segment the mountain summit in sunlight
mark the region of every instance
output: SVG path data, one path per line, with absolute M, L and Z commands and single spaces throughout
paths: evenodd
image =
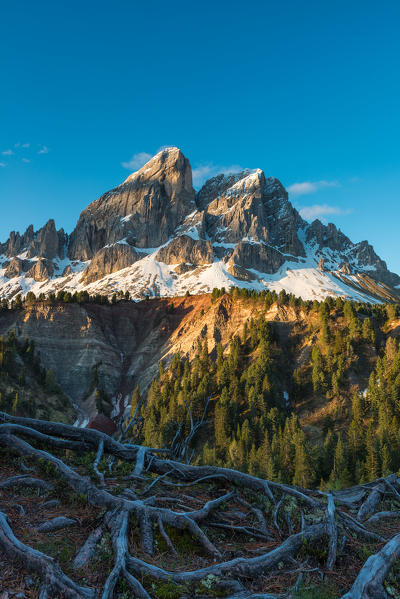
M 193 186 L 190 162 L 177 147 L 169 147 L 162 150 L 122 183 L 93 202 L 83 211 L 72 234 L 67 236 L 62 229 L 57 232 L 53 219 L 35 233 L 31 225 L 23 235 L 13 232 L 5 243 L 0 244 L 0 294 L 7 298 L 32 291 L 36 294 L 64 291 L 71 292 L 86 289 L 89 293 L 111 295 L 117 291 L 129 292 L 132 298 L 180 295 L 186 293 L 206 293 L 217 287 L 239 286 L 260 290 L 267 288 L 278 291 L 282 289 L 307 299 L 322 299 L 329 295 L 337 295 L 362 301 L 397 301 L 399 297 L 400 277 L 390 271 L 368 242 L 354 243 L 332 224 L 324 225 L 318 219 L 310 224 L 305 221 L 289 201 L 288 193 L 278 179 L 266 176 L 261 169 L 245 170 L 235 174 L 220 174 L 208 180 L 196 194 Z

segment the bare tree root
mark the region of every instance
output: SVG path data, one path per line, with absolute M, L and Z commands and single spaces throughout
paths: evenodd
M 77 524 L 77 520 L 69 518 L 60 516 L 52 519 L 52 520 L 43 523 L 37 528 L 41 532 L 52 532 L 63 529 L 63 528 Z
M 375 508 L 381 500 L 383 496 L 385 489 L 384 483 L 379 483 L 371 492 L 360 508 L 357 515 L 357 519 L 361 521 L 366 519 L 374 512 Z
M 338 534 L 337 527 L 335 519 L 335 505 L 333 495 L 330 493 L 328 497 L 327 516 L 327 526 L 329 538 L 329 549 L 327 561 L 327 565 L 326 566 L 328 570 L 332 570 L 334 565 L 336 561 L 337 549 L 337 542 Z
M 126 576 L 126 562 L 128 554 L 128 530 L 129 512 L 126 510 L 122 510 L 114 514 L 109 517 L 109 524 L 111 531 L 115 555 L 115 561 L 113 569 L 108 577 L 103 590 L 102 599 L 112 599 L 116 584 L 121 576 Z M 135 579 L 131 574 L 128 574 L 128 581 L 130 586 L 134 588 L 135 593 L 138 599 L 151 599 L 149 595 L 143 587 L 140 582 Z
M 47 491 L 51 491 L 53 489 L 53 485 L 43 480 L 31 477 L 27 475 L 19 475 L 10 477 L 5 480 L 0 482 L 0 489 L 7 489 L 15 487 L 23 487 L 34 488 Z
M 93 590 L 78 585 L 64 574 L 59 566 L 54 559 L 44 554 L 21 543 L 14 535 L 7 521 L 7 517 L 4 513 L 0 512 L 0 546 L 4 553 L 12 559 L 16 559 L 25 566 L 27 570 L 38 574 L 43 581 L 46 592 L 62 593 L 69 599 L 92 599 L 95 595 Z
M 84 544 L 79 550 L 73 561 L 73 569 L 80 569 L 87 563 L 91 560 L 94 555 L 97 545 L 102 537 L 103 531 L 101 526 L 99 526 L 91 533 Z
M 196 581 L 200 581 L 210 575 L 217 576 L 222 576 L 226 575 L 243 577 L 247 578 L 268 570 L 287 560 L 297 553 L 301 548 L 304 542 L 314 541 L 320 539 L 326 532 L 326 528 L 325 524 L 317 524 L 309 527 L 304 531 L 291 536 L 287 539 L 279 546 L 271 551 L 259 556 L 252 558 L 238 558 L 217 564 L 201 569 L 188 572 L 168 572 L 156 566 L 149 564 L 131 556 L 128 557 L 128 568 L 137 575 L 149 575 L 159 580 L 167 581 L 172 580 L 178 583 L 182 583 Z
M 400 556 L 400 533 L 394 537 L 376 554 L 369 557 L 356 579 L 351 590 L 342 597 L 342 599 L 386 599 L 388 596 L 383 586 L 384 581 L 395 559 Z
M 252 580 L 276 569 L 286 572 L 287 564 L 295 562 L 299 585 L 304 572 L 322 571 L 312 567 L 305 570 L 294 558 L 312 554 L 317 541 L 327 540 L 328 553 L 326 567 L 328 572 L 334 571 L 337 557 L 343 550 L 348 534 L 386 545 L 366 562 L 346 599 L 386 597 L 383 583 L 394 561 L 400 554 L 400 534 L 388 541 L 368 527 L 386 519 L 399 518 L 400 511 L 375 511 L 380 502 L 389 496 L 396 502 L 400 501 L 400 479 L 393 475 L 343 491 L 325 493 L 269 481 L 229 468 L 191 465 L 190 442 L 205 416 L 197 422 L 192 421 L 189 440 L 176 437 L 174 453 L 183 460 L 172 459 L 169 450 L 160 450 L 122 442 L 132 428 L 124 429 L 118 441 L 99 431 L 32 419 L 13 417 L 0 412 L 0 446 L 32 463 L 50 465 L 46 470 L 53 479 L 58 479 L 78 496 L 84 496 L 89 504 L 100 510 L 101 517 L 72 562 L 73 571 L 82 568 L 92 560 L 108 528 L 112 542 L 112 565 L 101 593 L 102 599 L 113 599 L 119 581 L 123 580 L 137 599 L 153 599 L 152 588 L 147 589 L 148 582 L 193 586 L 209 579 L 224 584 L 230 599 L 260 599 L 280 596 L 246 590 L 241 582 Z M 70 599 L 99 599 L 98 590 L 80 586 L 67 576 L 54 559 L 21 543 L 14 535 L 5 515 L 0 511 L 0 548 L 10 560 L 17 560 L 41 578 L 40 599 L 49 599 L 57 594 Z M 138 524 L 138 543 L 145 555 L 157 556 L 157 535 L 176 559 L 180 549 L 171 531 L 189 535 L 192 543 L 199 545 L 208 557 L 208 566 L 190 570 L 169 571 L 156 565 L 153 559 L 139 559 L 129 547 L 130 521 Z M 257 549 L 248 548 L 249 557 L 235 557 L 235 553 L 220 546 L 208 528 L 259 540 Z M 102 458 L 132 464 L 131 475 L 124 477 L 126 488 L 115 494 L 110 474 L 99 471 Z M 50 491 L 58 485 L 27 474 L 0 480 L 0 489 L 6 491 L 25 486 Z M 84 476 L 59 457 L 65 451 L 79 454 L 95 452 L 91 476 Z M 59 516 L 43 523 L 37 530 L 55 530 L 78 521 Z M 201 483 L 201 499 L 179 491 L 185 487 L 195 487 Z M 287 496 L 297 505 L 296 511 L 281 510 Z M 263 499 L 259 505 L 252 505 L 254 491 Z M 204 483 L 208 483 L 208 495 L 204 498 Z M 292 586 L 284 596 L 289 598 L 294 591 Z M 40 507 L 57 505 L 56 499 Z M 346 510 L 349 506 L 357 516 L 353 517 Z M 195 596 L 207 596 L 207 586 L 201 593 Z M 237 505 L 245 507 L 245 513 L 238 511 Z M 127 486 L 132 478 L 132 489 Z M 226 507 L 233 503 L 236 509 Z M 265 511 L 260 507 L 265 502 Z

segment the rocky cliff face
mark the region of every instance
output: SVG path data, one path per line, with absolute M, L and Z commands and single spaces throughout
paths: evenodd
M 139 171 L 131 175 L 119 186 L 107 193 L 91 204 L 82 212 L 77 225 L 72 234 L 68 253 L 71 259 L 84 260 L 90 259 L 105 246 L 125 238 L 129 245 L 141 248 L 157 247 L 166 242 L 187 214 L 195 209 L 195 194 L 192 184 L 190 163 L 176 147 L 159 153 Z
M 27 338 L 33 341 L 44 367 L 53 371 L 57 382 L 72 401 L 93 416 L 96 410 L 92 391 L 98 387 L 109 398 L 121 396 L 130 398 L 136 384 L 145 391 L 157 375 L 160 359 L 168 363 L 177 352 L 192 358 L 197 350 L 197 340 L 206 338 L 210 352 L 216 351 L 216 344 L 220 341 L 227 347 L 231 335 L 242 329 L 244 321 L 257 317 L 260 306 L 244 301 L 234 301 L 227 295 L 212 304 L 209 294 L 175 299 L 160 298 L 150 301 L 135 302 L 121 301 L 115 305 L 77 304 L 73 303 L 53 305 L 45 302 L 28 305 L 24 309 L 0 312 L 0 336 L 14 330 L 21 342 Z M 280 308 L 279 317 L 285 321 L 295 321 L 295 313 L 285 308 Z M 275 306 L 267 317 L 273 321 L 278 316 Z
M 39 231 L 35 232 L 31 224 L 22 236 L 16 231 L 11 232 L 9 239 L 3 244 L 0 244 L 0 252 L 9 257 L 14 257 L 25 252 L 26 257 L 30 258 L 38 256 L 52 260 L 58 257 L 64 259 L 64 249 L 67 241 L 67 237 L 62 229 L 56 231 L 54 219 L 50 219 Z
M 290 203 L 286 190 L 276 178 L 266 176 L 262 170 L 246 170 L 234 175 L 219 175 L 209 180 L 196 194 L 193 188 L 190 163 L 178 148 L 167 148 L 159 153 L 138 171 L 129 176 L 123 183 L 102 196 L 83 211 L 75 228 L 69 238 L 62 229 L 58 232 L 52 219 L 36 233 L 31 225 L 23 235 L 13 232 L 8 240 L 0 246 L 0 295 L 8 297 L 31 290 L 37 293 L 64 290 L 72 292 L 85 287 L 91 293 L 111 294 L 118 290 L 129 291 L 133 297 L 139 299 L 147 295 L 174 295 L 186 292 L 206 292 L 217 286 L 243 285 L 261 289 L 268 287 L 278 291 L 283 288 L 309 299 L 339 294 L 361 300 L 398 299 L 399 276 L 388 271 L 386 263 L 378 257 L 367 241 L 355 244 L 332 224 L 326 226 L 317 220 L 308 225 Z
M 107 275 L 125 268 L 131 265 L 142 257 L 139 252 L 129 245 L 116 243 L 110 246 L 107 246 L 99 250 L 94 256 L 89 265 L 84 271 L 82 277 L 81 282 L 88 284 L 98 280 Z

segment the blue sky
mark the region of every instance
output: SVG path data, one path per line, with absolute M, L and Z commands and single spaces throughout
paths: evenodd
M 12 229 L 23 230 L 32 222 L 37 229 L 51 216 L 70 233 L 82 209 L 102 193 L 122 181 L 145 154 L 151 154 L 164 145 L 178 145 L 193 163 L 197 181 L 225 169 L 261 167 L 268 175 L 276 176 L 289 188 L 292 201 L 307 218 L 319 217 L 335 223 L 356 242 L 367 238 L 392 269 L 400 272 L 398 245 L 400 212 L 400 37 L 398 33 L 400 3 L 396 1 L 261 1 L 144 2 L 126 1 L 2 1 L 0 25 L 0 241 L 4 241 Z

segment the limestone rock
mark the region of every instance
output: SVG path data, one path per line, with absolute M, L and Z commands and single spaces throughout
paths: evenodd
M 60 236 L 56 229 L 54 220 L 50 219 L 37 233 L 34 240 L 31 241 L 27 254 L 30 258 L 38 256 L 51 260 L 56 258 L 60 253 L 60 237 L 62 236 L 62 232 L 60 232 Z
M 319 249 L 327 248 L 336 251 L 343 252 L 352 245 L 350 239 L 343 234 L 334 224 L 330 223 L 327 225 L 323 225 L 317 218 L 308 227 L 306 233 L 306 238 L 307 242 L 313 242 L 317 244 Z
M 400 296 L 400 277 L 388 271 L 387 266 L 367 241 L 355 244 L 331 223 L 327 225 L 317 220 L 310 224 L 303 220 L 289 200 L 288 194 L 281 182 L 258 169 L 213 177 L 195 194 L 190 163 L 178 148 L 165 148 L 121 184 L 100 197 L 83 211 L 71 237 L 56 229 L 54 221 L 50 220 L 36 233 L 31 224 L 22 235 L 12 231 L 8 240 L 0 246 L 0 263 L 6 278 L 21 277 L 24 273 L 38 281 L 46 281 L 48 277 L 55 277 L 54 287 L 46 286 L 47 291 L 67 290 L 73 292 L 75 279 L 71 275 L 85 267 L 78 262 L 89 262 L 79 282 L 89 285 L 113 273 L 139 262 L 130 269 L 126 286 L 135 298 L 168 293 L 185 288 L 202 292 L 209 290 L 216 281 L 214 270 L 221 270 L 221 281 L 229 285 L 232 280 L 226 274 L 226 267 L 239 280 L 250 280 L 252 270 L 274 275 L 286 261 L 307 263 L 307 267 L 360 277 L 369 276 L 369 284 L 360 284 L 363 289 L 373 288 L 373 297 L 379 297 L 379 285 L 391 287 L 392 299 Z M 0 292 L 9 297 L 16 292 L 17 282 L 0 281 Z M 164 280 L 165 270 L 155 265 L 154 260 L 174 265 L 175 272 L 168 274 L 169 281 Z M 110 293 L 109 280 L 92 288 L 101 293 Z M 72 264 L 60 264 L 66 251 Z M 344 293 L 351 281 L 340 278 Z M 207 266 L 219 261 L 221 265 L 210 268 L 208 279 Z M 183 287 L 177 280 L 181 274 L 185 280 Z M 324 278 L 320 275 L 315 282 L 318 286 Z M 64 280 L 59 280 L 62 267 Z M 298 268 L 295 276 L 303 276 Z M 184 274 L 192 272 L 190 280 Z M 19 285 L 26 291 L 27 285 Z M 149 260 L 142 261 L 149 254 Z
M 89 265 L 85 270 L 81 278 L 81 282 L 88 284 L 93 282 L 107 275 L 120 270 L 129 266 L 144 256 L 138 252 L 133 248 L 125 244 L 113 244 L 115 245 L 105 247 L 98 251 L 94 256 Z
M 272 247 L 260 244 L 245 242 L 239 242 L 236 247 L 229 261 L 229 266 L 236 265 L 248 269 L 254 269 L 260 272 L 271 274 L 276 272 L 284 263 L 286 259 L 282 254 Z
M 195 209 L 195 193 L 192 186 L 192 176 L 190 164 L 178 148 L 169 148 L 160 152 L 138 171 L 127 178 L 124 183 L 107 193 L 91 204 L 82 213 L 70 240 L 69 255 L 71 259 L 86 260 L 91 259 L 96 252 L 106 245 L 125 239 L 131 245 L 142 248 L 159 246 L 166 242 L 187 215 Z
M 197 203 L 200 209 L 204 209 L 206 213 L 207 229 L 208 235 L 219 243 L 237 243 L 243 240 L 263 241 L 269 245 L 276 247 L 283 253 L 299 256 L 305 256 L 305 250 L 298 236 L 299 227 L 304 226 L 304 222 L 288 200 L 288 194 L 280 182 L 274 178 L 266 178 L 262 170 L 257 169 L 253 171 L 246 170 L 234 175 L 226 176 L 220 175 L 207 182 L 197 195 Z
M 184 262 L 177 265 L 174 270 L 177 275 L 185 274 L 186 273 L 194 270 L 194 268 L 196 268 L 193 264 Z
M 236 278 L 239 280 L 244 281 L 250 282 L 257 279 L 257 276 L 253 273 L 252 273 L 245 268 L 234 263 L 230 263 L 228 267 L 229 272 Z
M 25 233 L 21 236 L 19 232 L 12 231 L 9 238 L 5 244 L 3 244 L 2 251 L 6 256 L 11 257 L 16 256 L 29 246 L 32 242 L 34 238 L 34 234 L 33 225 L 30 225 L 27 229 Z
M 41 282 L 48 280 L 53 275 L 54 271 L 53 263 L 51 261 L 44 258 L 39 258 L 30 269 L 26 274 L 25 277 L 29 278 L 30 277 L 36 281 Z
M 68 276 L 72 274 L 72 270 L 71 265 L 67 265 L 64 269 L 62 275 L 63 277 Z
M 8 278 L 13 278 L 19 276 L 30 268 L 32 262 L 27 260 L 22 260 L 14 256 L 8 264 L 4 274 Z
M 347 261 L 342 263 L 339 266 L 339 271 L 344 274 L 349 275 L 353 274 L 352 273 L 351 269 L 348 262 Z
M 38 232 L 34 232 L 33 225 L 29 226 L 23 235 L 16 231 L 11 232 L 9 239 L 0 248 L 2 253 L 9 257 L 13 257 L 25 252 L 28 258 L 41 257 L 51 260 L 57 257 L 64 258 L 64 248 L 67 241 L 67 237 L 62 229 L 57 231 L 55 225 L 54 220 L 50 219 Z
M 181 235 L 176 237 L 167 245 L 160 249 L 157 253 L 156 257 L 158 261 L 168 264 L 172 264 L 187 263 L 195 265 L 200 265 L 212 263 L 214 258 L 211 244 L 209 241 L 199 240 L 195 240 L 186 235 Z

